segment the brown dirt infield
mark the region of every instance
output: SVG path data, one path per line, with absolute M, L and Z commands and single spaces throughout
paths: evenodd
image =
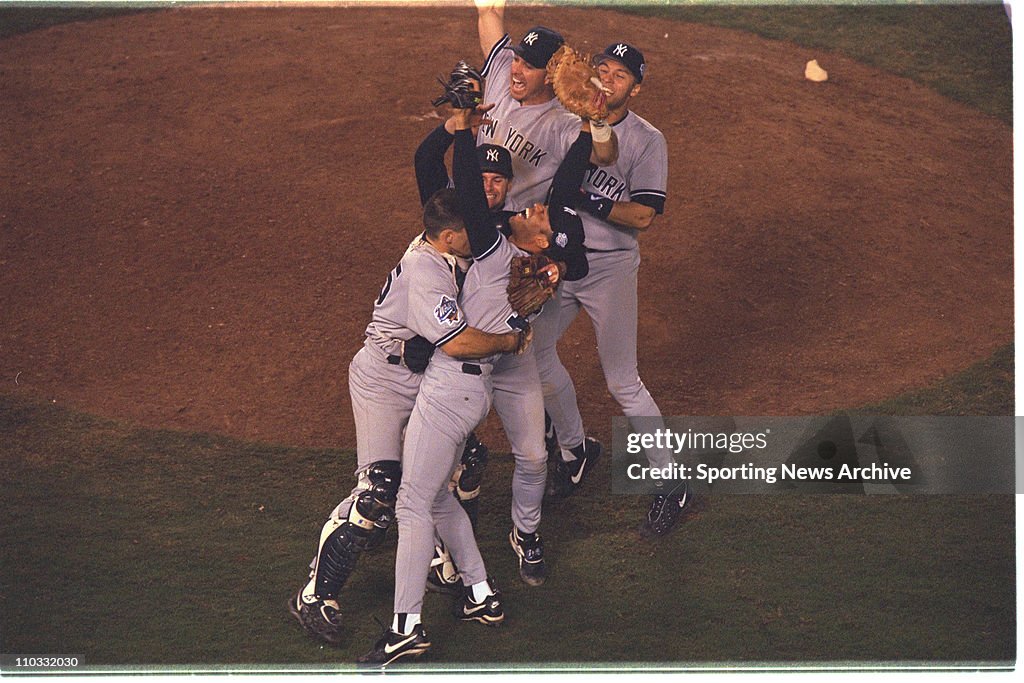
M 247 439 L 315 446 L 354 446 L 346 372 L 385 276 L 418 228 L 418 206 L 410 160 L 417 142 L 440 121 L 429 105 L 437 76 L 461 56 L 478 60 L 474 9 L 235 8 L 181 8 L 62 26 L 0 40 L 0 390 L 146 425 L 223 433 Z M 1009 127 L 923 87 L 840 57 L 723 29 L 576 8 L 509 10 L 514 36 L 535 22 L 560 27 L 571 44 L 593 51 L 624 37 L 645 49 L 652 70 L 635 108 L 665 133 L 671 150 L 668 210 L 641 242 L 640 372 L 665 414 L 812 414 L 874 401 L 933 382 L 978 360 L 1012 339 L 1012 136 Z M 581 318 L 561 342 L 562 357 L 576 380 L 584 418 L 596 436 L 607 438 L 617 407 L 605 390 L 588 322 Z M 814 57 L 831 73 L 824 85 L 803 80 L 803 64 Z M 506 446 L 492 415 L 483 434 L 498 449 Z

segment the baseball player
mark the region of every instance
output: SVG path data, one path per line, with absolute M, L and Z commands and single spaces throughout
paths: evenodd
M 431 196 L 438 189 L 453 186 L 443 159 L 454 140 L 454 119 L 450 118 L 426 136 L 417 149 L 414 158 L 415 172 L 421 199 Z M 475 530 L 477 521 L 483 470 L 486 464 L 487 450 L 471 431 L 455 477 L 454 494 L 466 511 Z M 512 179 L 511 158 L 507 150 L 497 145 L 481 145 L 478 149 L 478 157 L 489 208 L 495 211 L 500 211 Z M 454 561 L 442 542 L 437 542 L 427 584 L 428 590 L 460 596 L 465 590 Z M 467 68 L 467 75 L 471 77 L 478 92 L 482 91 L 480 77 L 475 71 Z M 479 121 L 481 114 L 474 114 L 474 120 Z
M 667 185 L 667 147 L 662 133 L 628 107 L 640 93 L 646 65 L 642 52 L 632 45 L 622 42 L 610 45 L 594 59 L 603 85 L 612 93 L 608 95 L 609 123 L 618 133 L 619 157 L 611 167 L 588 169 L 579 203 L 585 231 L 590 271 L 585 279 L 565 283 L 559 294 L 556 335 L 540 327 L 552 324 L 553 316 L 537 321 L 537 355 L 545 393 L 545 407 L 553 422 L 561 450 L 549 491 L 557 497 L 571 494 L 592 464 L 584 445 L 585 435 L 572 381 L 557 356 L 555 342 L 583 308 L 593 322 L 601 365 L 610 391 L 635 429 L 648 432 L 665 426 L 658 407 L 638 375 L 637 359 L 637 276 L 640 260 L 637 237 L 663 212 Z M 641 529 L 644 534 L 666 534 L 694 499 L 686 483 L 675 486 L 667 485 L 654 497 Z M 672 462 L 668 449 L 648 449 L 646 454 L 653 467 L 664 467 Z
M 513 445 L 517 460 L 513 491 L 513 518 L 516 528 L 513 535 L 520 540 L 512 544 L 520 556 L 521 578 L 530 585 L 538 585 L 544 581 L 545 569 L 540 541 L 531 537 L 536 526 L 531 517 L 539 518 L 541 487 L 532 482 L 534 468 L 539 468 L 543 446 L 532 431 L 535 409 L 539 409 L 541 401 L 533 401 L 534 392 L 539 391 L 538 376 L 528 359 L 504 360 L 492 375 L 495 408 Z M 510 154 L 500 146 L 485 144 L 475 148 L 491 218 L 506 236 L 512 235 L 509 225 L 517 220 L 511 212 L 500 210 L 502 193 L 512 184 Z M 563 207 L 577 200 L 578 190 L 587 166 L 591 135 L 580 135 L 560 166 L 552 184 L 550 206 L 537 206 L 538 214 L 564 213 Z M 583 247 L 582 223 L 575 219 L 558 231 L 554 229 L 544 254 L 565 264 L 563 280 L 574 280 L 587 275 L 587 262 Z M 417 153 L 417 177 L 447 178 L 443 157 L 452 140 L 458 116 L 453 116 L 429 135 Z M 445 592 L 446 586 L 458 584 L 454 567 L 440 553 L 435 558 L 434 571 L 430 574 L 428 588 Z M 538 513 L 524 515 L 522 511 L 536 509 Z M 492 105 L 483 105 L 477 112 L 484 112 Z M 525 541 L 530 551 L 523 550 Z M 559 224 L 557 214 L 554 223 Z
M 441 348 L 448 357 L 470 360 L 517 348 L 522 336 L 517 333 L 490 334 L 468 326 L 458 306 L 457 257 L 469 256 L 468 240 L 452 190 L 442 190 L 427 200 L 423 214 L 424 232 L 412 241 L 398 265 L 391 271 L 375 304 L 363 346 L 349 365 L 349 385 L 356 430 L 357 482 L 350 495 L 337 506 L 323 526 L 308 583 L 289 602 L 289 609 L 309 635 L 332 644 L 341 639 L 341 622 L 337 597 L 362 551 L 380 542 L 393 521 L 395 501 L 401 478 L 402 435 L 418 395 L 425 359 L 416 353 L 414 339 L 422 339 L 431 348 Z M 481 562 L 471 530 L 445 516 L 438 516 L 438 532 L 461 565 L 475 569 Z
M 482 72 L 490 84 L 485 90 L 484 105 L 495 105 L 487 114 L 493 123 L 480 127 L 477 142 L 502 144 L 513 152 L 513 167 L 517 178 L 515 188 L 506 199 L 506 209 L 519 210 L 544 200 L 552 177 L 562 157 L 561 151 L 580 120 L 561 106 L 547 80 L 546 65 L 564 41 L 560 34 L 540 25 L 528 31 L 519 44 L 514 47 L 504 25 L 504 0 L 478 0 L 478 35 L 485 62 Z M 591 162 L 599 166 L 614 163 L 618 154 L 616 134 L 606 122 L 593 121 L 588 124 L 594 141 Z M 554 354 L 559 332 L 556 317 L 557 303 L 548 303 L 535 323 L 539 355 Z M 601 444 L 595 439 L 588 437 L 581 441 L 571 456 L 589 464 L 581 471 L 582 478 L 601 454 Z M 558 449 L 550 417 L 546 414 L 546 444 L 551 452 Z M 547 380 L 542 372 L 542 383 Z M 552 389 L 544 387 L 546 394 Z
M 513 45 L 504 27 L 504 0 L 478 2 L 478 32 L 485 63 L 481 72 L 487 81 L 483 103 L 494 106 L 486 113 L 491 122 L 480 126 L 476 142 L 501 145 L 511 152 L 515 184 L 509 191 L 504 208 L 517 212 L 545 202 L 552 179 L 580 128 L 580 118 L 562 108 L 547 80 L 546 66 L 552 56 L 564 42 L 561 34 L 540 25 L 529 30 L 518 45 Z M 600 122 L 589 122 L 592 139 L 592 162 L 601 166 L 614 162 L 617 154 L 616 139 L 611 127 Z
M 540 453 L 532 454 L 534 444 L 524 432 L 523 425 L 528 423 L 517 408 L 523 403 L 521 387 L 536 386 L 536 371 L 525 368 L 526 360 L 493 374 L 495 408 L 504 423 L 507 434 L 512 435 L 517 461 L 513 516 L 516 520 L 517 512 L 540 504 L 529 500 L 535 493 L 542 496 L 541 487 L 522 482 L 534 478 L 529 472 L 539 463 Z M 514 180 L 509 151 L 500 145 L 480 144 L 476 150 L 488 207 L 492 217 L 507 237 L 511 234 L 508 223 L 514 212 L 502 210 L 507 193 Z M 451 183 L 443 158 L 454 140 L 456 116 L 452 116 L 427 136 L 417 150 L 415 157 L 416 174 L 421 196 Z M 533 524 L 523 525 L 521 515 L 517 524 L 520 534 L 515 537 L 528 544 L 517 543 L 512 546 L 519 551 L 521 576 L 530 586 L 543 583 L 545 569 L 540 541 L 531 537 Z M 586 257 L 582 250 L 582 231 L 570 238 L 567 234 L 553 239 L 547 251 L 550 257 L 565 264 L 564 279 L 575 279 L 586 275 Z M 462 585 L 455 564 L 440 545 L 436 548 L 427 585 L 428 590 L 457 594 L 462 592 Z M 585 157 L 575 164 L 563 162 L 559 171 L 569 176 L 554 186 L 563 188 L 563 204 L 574 200 L 585 169 Z M 463 62 L 458 62 L 446 89 L 456 84 L 479 92 L 481 78 Z M 463 112 L 470 120 L 470 128 L 475 130 L 494 104 L 477 106 L 471 113 Z M 465 494 L 461 482 L 454 491 L 466 507 L 465 495 L 473 495 L 479 488 Z M 461 96 L 451 103 L 456 107 L 469 108 L 473 104 L 463 104 Z M 475 506 L 479 502 L 474 497 L 470 502 Z M 518 373 L 526 373 L 524 380 Z M 577 129 L 581 122 L 576 118 Z
M 453 185 L 446 168 L 444 158 L 454 139 L 454 119 L 450 118 L 426 136 L 417 149 L 414 158 L 415 174 L 422 202 L 436 191 Z M 453 492 L 469 516 L 472 526 L 476 529 L 483 472 L 487 459 L 488 449 L 471 432 L 456 472 Z M 489 208 L 499 212 L 512 179 L 511 158 L 507 150 L 496 145 L 483 145 L 478 148 L 478 157 Z M 460 596 L 465 590 L 452 556 L 438 539 L 428 578 L 427 590 Z M 467 76 L 474 82 L 475 90 L 481 92 L 481 79 L 477 73 L 460 62 Z M 482 114 L 474 113 L 473 120 L 478 122 Z
M 478 363 L 462 363 L 445 353 L 435 354 L 427 368 L 408 425 L 403 452 L 403 480 L 398 492 L 399 545 L 396 560 L 395 614 L 392 624 L 360 662 L 386 664 L 403 655 L 419 656 L 431 646 L 419 618 L 433 551 L 433 528 L 441 511 L 464 513 L 446 489 L 462 443 L 468 433 L 485 418 L 493 402 L 503 420 L 517 462 L 513 482 L 513 528 L 509 538 L 520 559 L 520 574 L 543 580 L 544 568 L 538 528 L 546 473 L 543 434 L 542 394 L 532 353 L 481 358 Z M 466 322 L 497 335 L 520 330 L 529 335 L 529 323 L 512 310 L 507 297 L 510 263 L 515 255 L 545 251 L 553 239 L 552 223 L 582 236 L 579 218 L 571 208 L 552 217 L 542 204 L 510 219 L 511 238 L 500 232 L 489 209 L 469 121 L 470 110 L 456 112 L 454 176 L 474 262 L 467 275 L 460 302 Z M 496 625 L 505 617 L 499 593 L 486 578 L 482 562 L 468 566 L 455 556 L 467 591 L 455 607 L 457 618 Z M 582 132 L 576 158 L 581 179 L 589 153 L 590 136 Z M 514 384 L 512 378 L 533 380 Z

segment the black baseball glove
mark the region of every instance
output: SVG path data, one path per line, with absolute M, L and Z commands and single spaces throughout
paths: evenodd
M 474 109 L 482 103 L 482 86 L 483 78 L 477 70 L 469 66 L 465 61 L 461 60 L 456 64 L 447 81 L 440 77 L 437 79 L 444 89 L 444 94 L 432 101 L 433 106 L 437 107 L 448 101 L 455 109 Z

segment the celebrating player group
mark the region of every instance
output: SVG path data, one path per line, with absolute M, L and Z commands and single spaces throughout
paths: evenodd
M 572 379 L 557 356 L 557 342 L 582 308 L 594 324 L 598 353 L 608 388 L 636 429 L 648 432 L 664 427 L 660 410 L 641 380 L 637 368 L 637 276 L 640 260 L 637 238 L 664 209 L 668 168 L 666 142 L 659 131 L 629 108 L 642 86 L 647 65 L 640 50 L 626 41 L 613 43 L 582 68 L 558 31 L 536 25 L 516 43 L 505 31 L 504 2 L 478 2 L 478 29 L 484 64 L 479 70 L 459 61 L 435 104 L 450 103 L 450 117 L 425 137 L 413 156 L 423 213 L 422 232 L 413 239 L 376 299 L 364 344 L 349 365 L 349 384 L 356 431 L 356 485 L 324 523 L 307 583 L 289 600 L 289 609 L 308 634 L 325 643 L 341 643 L 345 626 L 339 594 L 363 552 L 381 543 L 390 525 L 398 525 L 393 622 L 358 662 L 380 666 L 423 655 L 431 646 L 420 616 L 426 590 L 455 595 L 454 618 L 494 626 L 505 620 L 503 597 L 490 578 L 475 537 L 480 483 L 489 453 L 473 432 L 493 408 L 502 423 L 514 457 L 509 543 L 523 582 L 534 587 L 548 577 L 540 531 L 544 500 L 575 494 L 599 460 L 603 446 L 585 432 Z M 644 535 L 663 536 L 693 507 L 694 499 L 684 480 L 654 495 L 640 529 Z M 652 467 L 667 467 L 672 457 L 666 449 L 646 451 Z M 444 158 L 453 146 L 450 173 Z

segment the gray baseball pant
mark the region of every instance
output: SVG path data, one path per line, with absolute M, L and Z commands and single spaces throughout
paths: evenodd
M 468 516 L 448 489 L 448 484 L 459 461 L 466 437 L 486 416 L 491 406 L 491 384 L 487 365 L 483 376 L 461 373 L 460 365 L 448 359 L 434 358 L 426 370 L 406 431 L 402 458 L 403 474 L 396 507 L 399 535 L 395 572 L 394 613 L 421 613 L 427 578 L 434 551 L 434 533 L 435 525 L 449 549 L 467 587 L 487 579 L 486 569 L 478 548 Z
M 547 473 L 547 458 L 544 437 L 544 400 L 535 356 L 532 348 L 520 356 L 504 355 L 495 364 L 492 376 L 494 409 L 502 422 L 514 459 L 511 515 L 513 522 L 520 531 L 533 534 L 539 527 Z
M 639 376 L 637 356 L 637 277 L 640 261 L 639 250 L 588 253 L 590 273 L 581 280 L 563 283 L 556 297 L 546 304 L 542 313 L 534 323 L 534 342 L 545 401 L 545 408 L 551 418 L 562 448 L 571 448 L 581 444 L 585 436 L 576 393 L 571 378 L 557 355 L 557 342 L 582 308 L 592 321 L 598 346 L 598 354 L 608 388 L 636 431 L 651 432 L 665 427 L 660 410 Z M 669 449 L 647 449 L 647 458 L 653 467 L 665 467 L 673 461 Z

